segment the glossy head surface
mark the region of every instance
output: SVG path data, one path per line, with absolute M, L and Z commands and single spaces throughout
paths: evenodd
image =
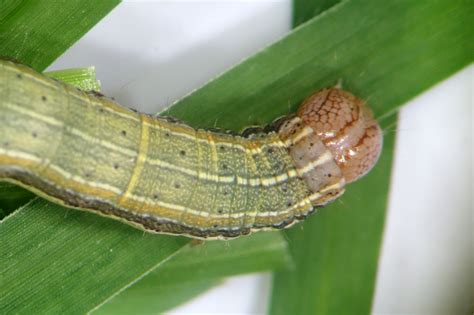
M 376 164 L 381 152 L 383 137 L 380 127 L 372 115 L 370 109 L 365 106 L 365 102 L 359 99 L 350 93 L 337 88 L 330 88 L 319 91 L 305 100 L 299 109 L 297 114 L 307 125 L 311 127 L 325 145 L 331 152 L 347 183 L 352 182 L 363 176 Z

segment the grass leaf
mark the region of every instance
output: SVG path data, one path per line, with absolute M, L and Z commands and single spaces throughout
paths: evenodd
M 153 271 L 138 283 L 126 290 L 101 308 L 93 314 L 103 314 L 132 313 L 137 310 L 142 314 L 155 314 L 176 306 L 220 282 L 220 278 L 227 276 L 269 270 L 278 270 L 289 266 L 291 261 L 286 242 L 280 233 L 258 233 L 245 238 L 236 239 L 229 242 L 207 242 L 197 245 L 191 244 Z
M 2 0 L 0 14 L 0 56 L 6 56 L 28 65 L 41 72 L 80 38 L 118 4 L 120 0 L 108 0 L 94 1 L 72 0 L 39 1 L 31 0 L 27 1 L 11 0 Z
M 84 313 L 99 305 L 114 294 L 132 284 L 178 251 L 188 241 L 183 238 L 148 234 L 115 221 L 84 212 L 65 209 L 38 198 L 13 213 L 2 221 L 0 228 L 0 251 L 5 258 L 0 261 L 0 274 L 2 281 L 0 300 L 0 313 Z

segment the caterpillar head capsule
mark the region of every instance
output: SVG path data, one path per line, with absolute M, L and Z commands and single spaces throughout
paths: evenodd
M 359 99 L 350 93 L 337 88 L 330 88 L 319 91 L 305 100 L 299 109 L 297 115 L 303 120 L 306 125 L 311 127 L 332 154 L 341 171 L 346 183 L 352 182 L 363 176 L 376 164 L 381 152 L 383 138 L 380 126 L 374 118 L 369 108 L 365 106 L 365 102 Z

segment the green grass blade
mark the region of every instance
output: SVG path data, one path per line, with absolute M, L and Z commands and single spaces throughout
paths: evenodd
M 0 313 L 5 314 L 17 313 L 24 314 L 40 313 L 61 314 L 84 313 L 99 305 L 114 294 L 132 284 L 178 251 L 188 241 L 183 238 L 148 234 L 115 221 L 84 212 L 64 209 L 38 198 L 12 214 L 2 221 L 0 229 L 0 253 L 3 258 L 0 262 L 0 275 L 2 282 L 0 301 Z
M 204 279 L 173 283 L 147 283 L 151 286 L 141 286 L 140 290 L 134 290 L 133 287 L 126 290 L 126 294 L 118 299 L 114 299 L 111 304 L 106 304 L 97 311 L 92 312 L 95 315 L 102 315 L 131 314 L 150 315 L 161 314 L 165 311 L 178 306 L 183 303 L 221 283 L 222 280 L 214 278 L 209 279 Z
M 118 4 L 119 0 L 84 1 L 80 0 L 66 0 L 44 1 L 28 0 L 24 1 L 14 0 L 2 0 L 0 14 L 0 56 L 5 56 L 13 58 L 38 70 L 42 71 L 68 48 L 80 38 Z
M 288 266 L 291 262 L 286 242 L 280 233 L 258 233 L 247 237 L 225 242 L 206 242 L 202 244 L 188 246 L 152 272 L 139 282 L 122 293 L 98 310 L 95 314 L 115 314 L 129 310 L 140 310 L 140 314 L 155 314 L 175 306 L 202 292 L 204 288 L 208 288 L 220 282 L 218 279 L 225 276 L 270 270 L 278 270 Z

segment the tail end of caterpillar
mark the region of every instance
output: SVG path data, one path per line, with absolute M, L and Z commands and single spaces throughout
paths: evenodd
M 376 163 L 381 153 L 383 138 L 381 128 L 364 102 L 350 93 L 336 87 L 321 90 L 305 100 L 298 110 L 297 114 L 307 126 L 311 127 L 333 156 L 342 173 L 346 183 L 353 182 L 368 173 Z

